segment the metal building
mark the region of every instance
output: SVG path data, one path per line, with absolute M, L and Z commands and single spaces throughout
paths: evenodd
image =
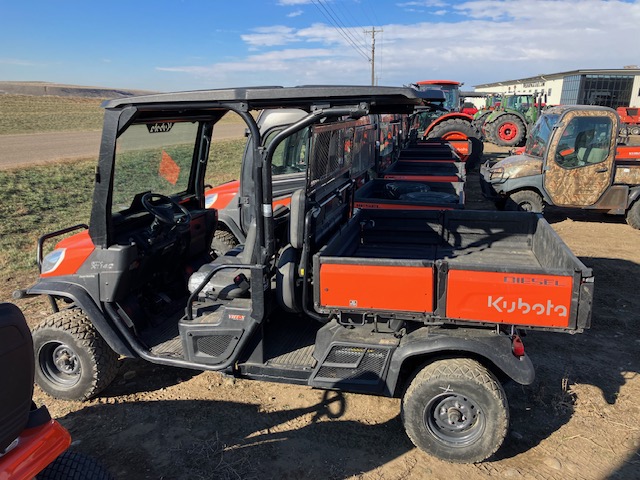
M 520 94 L 524 93 L 541 94 L 547 94 L 546 104 L 551 105 L 567 104 L 600 105 L 614 108 L 621 107 L 640 107 L 640 66 L 633 65 L 618 69 L 589 69 L 547 74 L 524 78 L 484 84 L 474 86 L 476 92 L 487 92 Z

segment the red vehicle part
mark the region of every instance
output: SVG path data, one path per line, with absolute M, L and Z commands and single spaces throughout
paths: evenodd
M 20 436 L 16 445 L 5 455 L 0 458 L 0 480 L 25 480 L 33 478 L 53 461 L 71 445 L 71 437 L 67 430 L 54 420 L 49 420 L 48 422 L 40 426 L 24 430 Z

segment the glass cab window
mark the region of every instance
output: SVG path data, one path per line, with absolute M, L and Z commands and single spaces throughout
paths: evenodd
M 612 119 L 608 117 L 588 116 L 590 117 L 575 117 L 570 120 L 562 133 L 555 156 L 556 163 L 567 170 L 600 163 L 606 160 L 609 155 L 610 143 L 612 132 Z
M 113 213 L 121 212 L 131 207 L 132 201 L 136 195 L 146 192 L 152 192 L 170 196 L 187 191 L 189 183 L 192 162 L 194 157 L 199 126 L 198 122 L 159 122 L 146 124 L 133 124 L 118 139 L 116 149 L 112 209 Z
M 272 161 L 272 174 L 277 175 L 292 174 L 306 171 L 308 163 L 308 146 L 310 130 L 306 128 L 290 136 L 280 143 L 273 154 Z M 263 144 L 267 147 L 280 130 L 269 132 Z
M 554 114 L 548 114 L 541 117 L 539 121 L 535 125 L 527 140 L 525 148 L 526 153 L 532 156 L 542 157 L 545 154 L 553 128 L 558 120 L 559 116 Z

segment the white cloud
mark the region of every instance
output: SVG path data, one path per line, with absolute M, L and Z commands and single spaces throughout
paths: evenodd
M 297 17 L 303 14 L 304 13 L 303 10 L 297 10 L 292 12 L 288 14 L 287 13 L 287 17 L 292 18 Z
M 640 22 L 640 2 L 577 0 L 554 1 L 548 0 L 473 0 L 458 4 L 448 4 L 437 0 L 398 3 L 405 9 L 413 6 L 439 8 L 444 3 L 448 9 L 455 9 L 457 21 L 439 21 L 444 17 L 431 15 L 428 22 L 381 25 L 383 33 L 376 37 L 376 66 L 380 84 L 401 85 L 422 79 L 443 77 L 463 81 L 468 85 L 525 77 L 538 74 L 589 68 L 620 68 L 624 65 L 638 63 L 636 50 L 622 46 L 621 39 L 637 38 L 637 26 Z M 210 86 L 265 84 L 293 85 L 303 83 L 369 83 L 371 64 L 364 58 L 370 49 L 363 38 L 362 28 L 349 29 L 350 33 L 363 44 L 359 53 L 330 25 L 315 23 L 300 29 L 283 26 L 261 27 L 241 36 L 249 52 L 246 56 L 205 66 L 165 67 L 160 70 L 186 73 L 207 81 Z

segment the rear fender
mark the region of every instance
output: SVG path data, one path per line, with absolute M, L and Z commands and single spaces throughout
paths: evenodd
M 469 122 L 473 122 L 473 117 L 474 116 L 458 112 L 450 113 L 441 116 L 435 119 L 428 127 L 422 136 L 426 138 L 431 131 L 439 124 L 445 121 L 453 119 L 460 119 Z
M 438 358 L 472 358 L 477 360 L 499 377 L 507 377 L 516 382 L 523 385 L 528 385 L 532 383 L 535 377 L 534 368 L 529 356 L 517 357 L 512 353 L 512 342 L 509 336 L 502 334 L 497 334 L 492 330 L 450 330 L 434 333 L 425 328 L 414 332 L 407 336 L 393 354 L 386 382 L 387 394 L 394 397 L 399 394 L 404 386 L 405 375 L 411 375 L 416 368 Z M 401 372 L 403 377 L 401 382 Z
M 40 281 L 28 289 L 26 293 L 29 295 L 46 295 L 65 298 L 71 301 L 78 307 L 82 309 L 89 318 L 96 329 L 111 348 L 118 354 L 128 357 L 137 357 L 137 355 L 126 340 L 119 333 L 110 319 L 106 317 L 102 311 L 96 304 L 93 299 L 86 290 L 77 285 L 67 282 L 56 280 L 41 279 Z

